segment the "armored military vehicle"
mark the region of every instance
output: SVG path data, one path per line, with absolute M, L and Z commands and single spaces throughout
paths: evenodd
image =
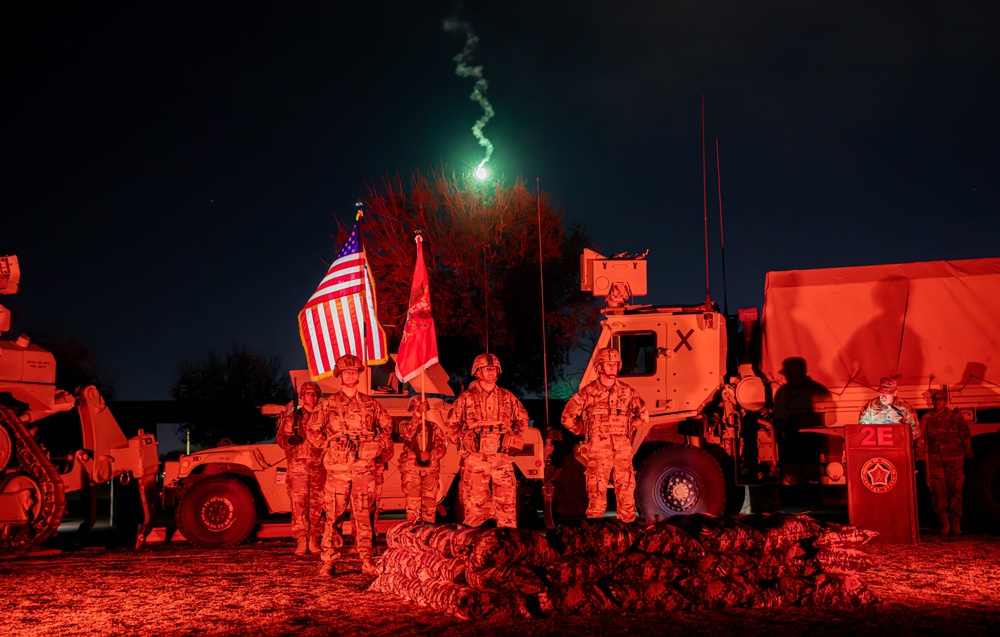
M 581 288 L 607 300 L 596 349 L 614 346 L 624 362 L 619 377 L 642 393 L 652 417 L 634 439 L 638 507 L 645 519 L 696 512 L 721 513 L 740 509 L 745 486 L 845 485 L 844 424 L 856 423 L 862 405 L 876 395 L 880 376 L 898 379 L 898 395 L 923 413 L 931 408 L 930 393 L 942 387 L 969 423 L 976 455 L 967 468 L 967 510 L 1000 524 L 1000 334 L 995 327 L 1000 311 L 1000 258 L 774 272 L 767 273 L 762 319 L 755 308 L 739 309 L 738 320 L 728 319 L 712 304 L 661 306 L 630 304 L 632 297 L 647 294 L 646 259 L 627 256 L 609 259 L 589 249 L 581 256 Z M 593 359 L 582 377 L 581 386 L 598 378 Z
M 132 438 L 126 437 L 95 386 L 85 387 L 71 393 L 55 387 L 56 362 L 52 353 L 36 345 L 24 333 L 13 340 L 2 338 L 11 328 L 9 311 L 0 305 L 0 555 L 24 552 L 38 548 L 56 533 L 66 510 L 66 492 L 85 492 L 85 525 L 93 526 L 96 515 L 96 485 L 116 479 L 136 481 L 143 501 L 144 520 L 136 529 L 136 546 L 142 545 L 150 524 L 155 503 L 155 481 L 159 463 L 154 436 L 140 431 Z M 81 448 L 58 457 L 52 455 L 38 439 L 57 414 L 75 412 L 83 440 Z M 15 294 L 18 289 L 20 270 L 16 256 L 0 256 L 0 294 Z

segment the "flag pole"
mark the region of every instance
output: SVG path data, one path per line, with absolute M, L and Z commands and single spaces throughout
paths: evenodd
M 360 294 L 361 302 L 361 316 L 359 317 L 360 333 L 360 358 L 364 364 L 367 374 L 368 360 L 366 348 L 366 337 L 367 325 L 365 321 L 365 315 L 367 312 L 367 304 L 368 300 L 367 291 L 368 285 L 370 278 L 370 272 L 368 267 L 367 256 L 364 248 L 362 220 L 363 216 L 363 202 L 357 201 L 355 205 L 358 209 L 356 216 L 356 221 L 358 232 L 359 251 L 363 256 L 363 280 Z
M 544 401 L 545 407 L 545 418 L 543 430 L 545 466 L 543 472 L 543 485 L 542 489 L 545 526 L 549 529 L 555 528 L 552 506 L 554 494 L 554 486 L 551 480 L 551 476 L 553 471 L 551 455 L 553 450 L 549 413 L 549 399 L 547 365 L 546 333 L 547 329 L 545 310 L 543 263 L 541 205 L 540 178 L 536 176 L 536 201 L 538 228 L 539 262 L 542 337 Z

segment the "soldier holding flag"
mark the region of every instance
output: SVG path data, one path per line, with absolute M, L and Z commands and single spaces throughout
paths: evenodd
M 322 539 L 322 574 L 331 574 L 344 542 L 335 525 L 350 505 L 356 548 L 362 560 L 362 572 L 374 575 L 372 514 L 379 491 L 380 465 L 390 459 L 393 450 L 391 418 L 374 399 L 359 390 L 359 381 L 366 364 L 381 364 L 387 360 L 385 334 L 377 320 L 374 280 L 368 266 L 360 225 L 363 214 L 359 212 L 353 229 L 316 290 L 299 314 L 299 328 L 311 376 L 314 380 L 330 375 L 341 379 L 342 389 L 320 402 L 306 429 L 308 441 L 323 451 L 323 463 L 328 472 L 325 487 L 326 522 Z
M 435 519 L 440 471 L 440 459 L 445 455 L 447 442 L 439 423 L 435 424 L 437 413 L 429 411 L 421 382 L 421 395 L 412 399 L 410 405 L 413 418 L 401 427 L 400 434 L 404 447 L 399 464 L 406 503 L 407 519 L 433 523 Z M 416 263 L 412 282 L 408 313 L 399 349 L 396 372 L 400 382 L 408 382 L 425 372 L 426 368 L 438 362 L 436 335 L 430 303 L 429 284 L 422 251 L 422 238 L 419 234 L 415 237 L 416 247 Z

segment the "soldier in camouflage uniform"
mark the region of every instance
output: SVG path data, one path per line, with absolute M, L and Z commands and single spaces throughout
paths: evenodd
M 973 456 L 969 426 L 957 411 L 947 407 L 947 392 L 938 389 L 932 395 L 933 410 L 925 414 L 919 423 L 923 434 L 917 442 L 917 460 L 926 459 L 928 485 L 931 491 L 934 510 L 939 519 L 942 534 L 961 534 L 960 519 L 962 515 L 962 486 L 964 482 L 964 460 Z
M 303 557 L 307 553 L 320 554 L 320 541 L 323 531 L 321 524 L 324 506 L 323 502 L 326 471 L 323 465 L 323 451 L 305 439 L 306 428 L 318 404 L 321 394 L 320 386 L 311 380 L 303 383 L 299 389 L 300 404 L 297 411 L 294 403 L 290 402 L 279 421 L 275 442 L 285 451 L 287 462 L 286 485 L 292 508 L 292 534 L 297 540 L 295 555 Z
M 440 460 L 446 454 L 447 441 L 440 426 L 425 416 L 429 406 L 426 401 L 421 401 L 419 397 L 414 397 L 411 401 L 412 419 L 400 427 L 400 437 L 403 442 L 403 450 L 399 462 L 403 490 L 406 501 L 406 519 L 432 523 L 436 522 L 436 507 L 440 481 Z
M 310 422 L 306 432 L 312 444 L 325 450 L 324 463 L 327 473 L 325 488 L 326 520 L 322 542 L 322 565 L 320 574 L 332 575 L 335 560 L 339 558 L 343 539 L 335 526 L 350 505 L 356 549 L 362 560 L 362 572 L 374 575 L 373 552 L 373 532 L 370 514 L 376 494 L 376 459 L 394 445 L 391 438 L 392 422 L 390 417 L 375 400 L 358 390 L 359 378 L 364 369 L 363 362 L 357 356 L 345 355 L 336 362 L 334 376 L 341 379 L 342 389 L 321 401 Z
M 521 402 L 509 391 L 496 386 L 497 378 L 502 370 L 497 358 L 491 354 L 481 354 L 473 361 L 472 374 L 478 380 L 454 402 L 445 423 L 448 438 L 460 444 L 461 474 L 459 489 L 460 500 L 465 509 L 465 525 L 479 526 L 492 516 L 500 527 L 516 527 L 516 478 L 509 452 L 521 451 L 524 444 L 523 435 L 528 422 L 528 415 Z
M 918 439 L 920 435 L 919 424 L 915 410 L 910 404 L 896 396 L 897 382 L 889 378 L 882 378 L 879 387 L 879 395 L 868 402 L 861 409 L 858 422 L 862 424 L 897 424 L 904 423 L 909 425 L 914 439 Z
M 597 352 L 596 367 L 599 377 L 576 392 L 565 407 L 561 419 L 562 424 L 569 432 L 584 436 L 587 453 L 586 483 L 589 502 L 587 510 L 587 518 L 602 518 L 607 510 L 607 485 L 612 473 L 617 504 L 617 518 L 624 522 L 633 522 L 636 518 L 634 491 L 636 486 L 632 444 L 638 424 L 648 422 L 649 416 L 642 398 L 634 389 L 616 378 L 621 367 L 620 353 L 614 348 L 603 348 Z

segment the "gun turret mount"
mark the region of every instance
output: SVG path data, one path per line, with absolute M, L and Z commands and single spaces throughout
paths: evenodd
M 605 296 L 609 308 L 621 308 L 629 298 L 647 294 L 647 272 L 645 254 L 633 257 L 622 252 L 623 258 L 608 258 L 590 249 L 584 249 L 581 259 L 581 290 L 590 292 L 595 296 Z

